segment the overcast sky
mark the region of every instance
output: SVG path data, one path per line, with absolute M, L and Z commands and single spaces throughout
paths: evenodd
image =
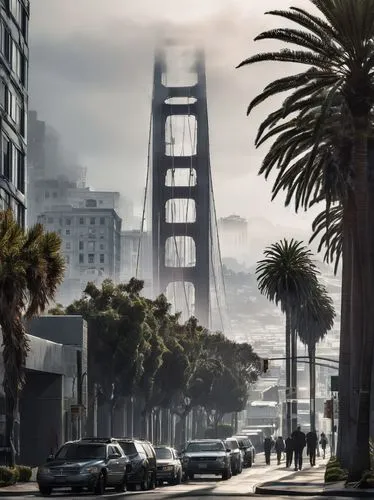
M 282 200 L 270 203 L 271 183 L 256 175 L 267 147 L 257 151 L 253 144 L 257 126 L 276 103 L 265 104 L 247 119 L 246 108 L 250 100 L 270 81 L 285 72 L 285 68 L 267 64 L 235 70 L 235 66 L 246 56 L 270 47 L 266 42 L 252 42 L 256 34 L 281 22 L 263 14 L 267 9 L 309 4 L 308 0 L 188 0 L 32 0 L 30 34 L 30 104 L 39 114 L 59 131 L 65 144 L 78 154 L 81 163 L 88 167 L 88 182 L 97 188 L 116 190 L 132 198 L 139 207 L 145 175 L 148 127 L 150 112 L 153 46 L 158 33 L 183 33 L 186 29 L 204 43 L 207 51 L 208 96 L 212 171 L 219 216 L 235 213 L 251 218 L 266 217 L 270 222 L 308 230 L 313 215 L 294 215 L 292 210 L 283 208 Z

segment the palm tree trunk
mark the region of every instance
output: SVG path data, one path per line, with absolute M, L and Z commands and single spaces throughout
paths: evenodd
M 316 390 L 315 363 L 315 359 L 316 347 L 314 343 L 308 346 L 309 367 L 310 399 L 310 430 L 314 432 L 316 427 L 315 416 L 316 416 L 315 411 L 315 400 Z
M 15 459 L 14 436 L 14 424 L 16 417 L 17 401 L 17 397 L 14 397 L 14 391 L 4 387 L 5 397 L 5 446 L 7 450 L 6 453 L 6 464 L 10 467 L 15 467 Z
M 285 333 L 286 353 L 286 427 L 287 437 L 291 435 L 291 406 L 290 402 L 291 396 L 291 313 L 288 308 L 286 311 L 286 329 Z
M 352 201 L 352 195 L 350 192 L 343 208 L 343 236 L 342 276 L 341 309 L 340 344 L 339 363 L 339 425 L 338 436 L 337 455 L 343 467 L 348 469 L 350 461 L 351 451 L 351 434 L 350 430 L 351 426 L 350 408 L 353 403 L 351 396 L 351 342 L 352 330 L 351 325 L 353 301 L 352 293 L 353 271 L 353 253 L 354 249 L 352 239 L 352 218 L 353 212 Z
M 291 377 L 292 385 L 292 431 L 295 431 L 297 427 L 297 411 L 298 413 L 297 404 L 297 333 L 295 328 L 292 328 L 291 333 L 291 347 L 292 369 Z
M 370 262 L 372 241 L 370 237 L 369 222 L 369 210 L 367 168 L 367 137 L 365 125 L 356 119 L 354 158 L 355 172 L 355 185 L 356 219 L 357 236 L 356 241 L 358 250 L 357 256 L 360 272 L 360 288 L 363 312 L 363 323 L 361 331 L 355 331 L 361 350 L 360 363 L 358 367 L 360 375 L 360 384 L 358 398 L 357 429 L 355 443 L 353 449 L 349 480 L 359 480 L 365 470 L 370 469 L 370 449 L 369 445 L 370 429 L 370 396 L 372 372 L 373 356 L 372 312 L 370 301 L 372 299 L 373 283 L 372 263 Z

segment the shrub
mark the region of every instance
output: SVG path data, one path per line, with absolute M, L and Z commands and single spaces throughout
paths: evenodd
M 31 478 L 32 474 L 32 469 L 29 467 L 21 465 L 19 465 L 15 467 L 18 469 L 19 477 L 18 481 L 21 482 L 29 482 Z
M 19 472 L 17 468 L 11 468 L 4 466 L 0 466 L 0 487 L 3 486 L 8 486 L 14 484 L 18 481 L 19 477 Z
M 347 471 L 343 470 L 341 467 L 336 464 L 332 464 L 328 469 L 326 466 L 325 477 L 325 481 L 326 483 L 330 482 L 341 481 L 345 481 L 347 478 Z

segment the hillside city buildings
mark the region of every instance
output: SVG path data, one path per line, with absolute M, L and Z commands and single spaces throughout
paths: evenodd
M 26 201 L 25 197 L 26 179 L 26 131 L 28 104 L 28 34 L 29 0 L 2 0 L 1 5 L 1 13 L 0 28 L 1 32 L 0 45 L 0 65 L 1 69 L 0 84 L 0 107 L 2 111 L 2 119 L 0 123 L 1 135 L 1 152 L 0 191 L 0 209 L 12 208 L 20 224 L 25 226 L 25 213 Z

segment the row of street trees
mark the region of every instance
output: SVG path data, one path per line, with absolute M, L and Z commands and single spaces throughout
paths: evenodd
M 50 311 L 55 314 L 81 314 L 88 324 L 88 370 L 90 384 L 98 384 L 110 409 L 108 417 L 113 424 L 113 415 L 117 402 L 121 399 L 135 396 L 137 400 L 142 402 L 142 435 L 147 435 L 148 415 L 155 409 L 166 408 L 184 420 L 193 407 L 204 409 L 212 425 L 217 426 L 225 414 L 243 410 L 247 402 L 249 385 L 256 380 L 261 370 L 260 360 L 248 343 L 238 344 L 228 339 L 221 333 L 212 333 L 200 326 L 194 316 L 184 323 L 180 323 L 180 315 L 171 313 L 171 307 L 163 294 L 153 301 L 141 295 L 143 282 L 132 278 L 129 283 L 116 285 L 110 280 L 104 281 L 100 288 L 89 282 L 82 298 L 75 301 L 64 310 L 60 306 Z
M 286 240 L 275 243 L 264 250 L 264 259 L 259 262 L 256 270 L 259 290 L 270 300 L 280 305 L 282 311 L 286 317 L 286 364 L 287 436 L 291 435 L 291 431 L 295 430 L 297 425 L 297 409 L 296 405 L 297 393 L 297 336 L 307 346 L 309 359 L 310 391 L 310 428 L 315 431 L 315 365 L 316 345 L 333 326 L 335 314 L 332 301 L 328 294 L 326 289 L 318 280 L 320 272 L 312 260 L 312 255 L 309 249 L 300 242 Z M 291 423 L 291 406 L 289 400 L 293 401 L 292 414 L 295 420 Z
M 268 13 L 286 20 L 286 26 L 261 33 L 256 39 L 291 44 L 291 48 L 284 48 L 251 56 L 239 65 L 244 66 L 264 61 L 280 63 L 294 63 L 306 66 L 305 71 L 280 78 L 270 84 L 250 104 L 248 112 L 264 101 L 283 92 L 288 93 L 280 107 L 271 113 L 260 126 L 256 140 L 257 147 L 269 140 L 273 140 L 259 172 L 267 177 L 275 170 L 277 174 L 273 189 L 273 198 L 282 191 L 286 191 L 286 204 L 295 203 L 296 211 L 300 208 L 308 209 L 313 204 L 324 202 L 325 206 L 315 225 L 317 230 L 326 231 L 323 239 L 328 259 L 337 259 L 342 253 L 342 300 L 340 358 L 340 407 L 338 456 L 343 466 L 349 469 L 349 480 L 359 480 L 365 470 L 370 469 L 370 427 L 374 337 L 374 310 L 372 306 L 374 281 L 374 232 L 372 228 L 374 201 L 372 144 L 374 96 L 374 0 L 309 0 L 310 9 L 295 7 Z

